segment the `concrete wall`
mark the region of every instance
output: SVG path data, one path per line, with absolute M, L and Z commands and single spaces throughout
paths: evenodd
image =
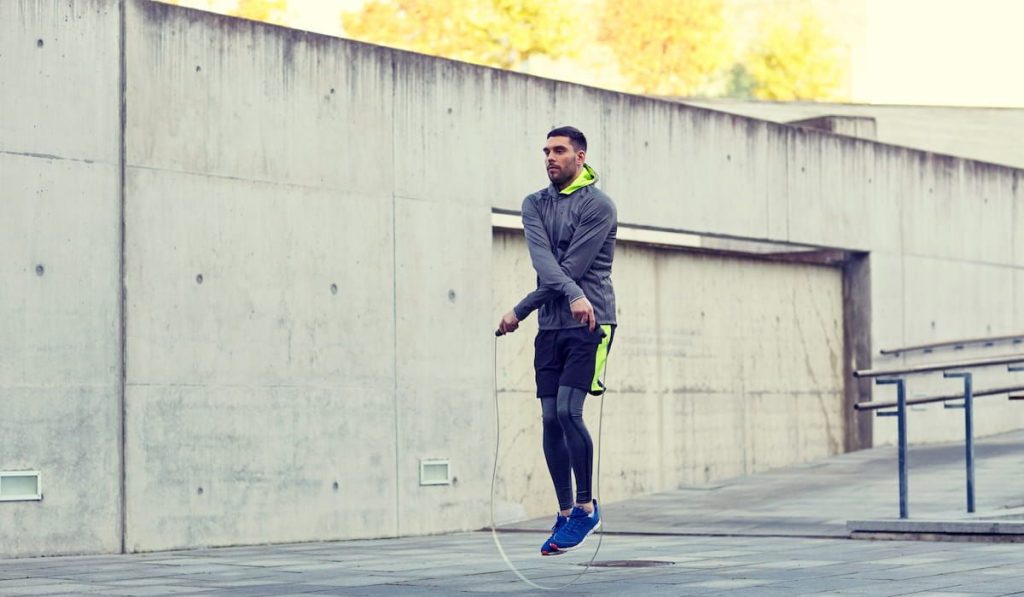
M 768 102 L 724 99 L 684 99 L 684 103 L 780 123 L 831 116 L 874 119 L 877 124 L 871 137 L 881 142 L 1020 168 L 1024 168 L 1024 144 L 1019 143 L 1020 131 L 1024 129 L 1024 108 L 1002 108 L 818 103 L 814 102 Z M 836 132 L 853 136 L 862 136 L 871 129 L 856 129 Z
M 128 2 L 127 24 L 126 230 L 128 317 L 126 410 L 127 548 L 141 550 L 185 546 L 393 535 L 401 532 L 397 512 L 396 371 L 395 316 L 396 221 L 403 217 L 394 200 L 393 137 L 366 133 L 391 128 L 392 105 L 379 99 L 394 93 L 390 72 L 356 45 L 328 52 L 328 40 L 289 32 L 271 36 L 252 23 L 144 2 Z
M 43 501 L 0 502 L 0 552 L 4 555 L 117 551 L 120 544 L 119 392 L 121 387 L 120 312 L 120 128 L 119 11 L 116 3 L 101 0 L 74 2 L 0 1 L 0 470 L 40 470 Z
M 520 244 L 493 252 L 491 208 L 518 209 L 522 196 L 544 184 L 539 148 L 549 127 L 570 121 L 587 132 L 603 186 L 618 202 L 620 221 L 757 241 L 794 243 L 869 252 L 872 347 L 1020 329 L 1024 323 L 1024 219 L 1019 171 L 789 127 L 682 105 L 558 83 L 136 0 L 18 0 L 0 4 L 0 168 L 3 202 L 0 312 L 0 387 L 5 395 L 0 468 L 39 468 L 47 497 L 42 502 L 0 503 L 0 544 L 6 554 L 117 551 L 122 540 L 126 550 L 409 534 L 479 528 L 486 523 L 493 439 L 492 330 L 498 317 L 530 284 Z M 612 498 L 755 470 L 744 450 L 780 420 L 744 419 L 752 402 L 733 397 L 728 408 L 666 423 L 659 439 L 619 421 L 606 432 L 612 470 L 636 474 L 606 488 Z M 655 329 L 640 295 L 652 266 L 674 276 L 667 289 L 710 284 L 732 293 L 765 292 L 783 302 L 787 278 L 798 294 L 835 312 L 835 270 L 757 268 L 741 260 L 706 267 L 624 247 L 615 275 L 628 313 L 609 374 L 668 361 L 643 339 L 674 341 L 685 329 Z M 770 388 L 784 402 L 800 391 L 833 393 L 837 368 L 822 343 L 833 335 L 796 326 L 832 320 L 795 318 L 775 348 L 810 343 L 784 367 L 810 362 L 828 383 Z M 701 476 L 701 451 L 678 442 L 713 422 L 745 439 L 716 445 L 735 448 Z M 764 465 L 776 465 L 834 451 L 823 415 L 816 415 L 813 446 L 773 445 Z M 921 414 L 914 441 L 958 438 L 950 411 Z M 418 461 L 450 457 L 455 480 L 451 486 L 419 486 Z M 992 402 L 984 433 L 1024 426 L 1017 408 Z M 637 402 L 650 417 L 670 406 L 657 392 L 681 386 L 674 381 L 645 388 Z M 491 288 L 506 259 L 517 259 L 515 292 Z M 501 355 L 516 367 L 515 391 L 525 392 L 526 356 L 521 348 Z M 701 333 L 715 340 L 735 314 L 724 309 Z M 525 432 L 533 404 L 503 424 Z M 744 359 L 757 358 L 725 344 L 718 347 Z M 665 462 L 635 466 L 644 456 Z M 888 442 L 883 421 L 875 438 Z

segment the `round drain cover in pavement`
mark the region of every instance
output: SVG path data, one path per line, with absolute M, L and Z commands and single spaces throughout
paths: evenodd
M 633 568 L 652 567 L 671 566 L 675 562 L 655 560 L 610 560 L 606 561 L 595 561 L 590 565 L 594 567 L 612 567 Z M 587 564 L 579 564 L 584 566 Z

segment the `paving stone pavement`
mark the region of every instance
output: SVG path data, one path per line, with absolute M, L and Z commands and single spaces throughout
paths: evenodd
M 554 587 L 579 579 L 558 593 L 569 595 L 727 595 L 731 596 L 852 595 L 892 596 L 1024 595 L 1024 545 L 1009 543 L 970 543 L 849 540 L 842 530 L 846 519 L 891 515 L 895 507 L 895 469 L 892 450 L 884 447 L 708 486 L 671 492 L 606 506 L 607 533 L 602 540 L 597 562 L 646 561 L 661 564 L 655 567 L 584 567 L 598 543 L 594 536 L 581 551 L 547 559 L 537 556 L 541 527 L 548 521 L 531 521 L 499 536 L 515 565 L 533 582 Z M 488 531 L 441 536 L 209 549 L 142 554 L 33 558 L 0 560 L 0 595 L 370 595 L 543 594 L 518 580 L 501 559 Z M 961 447 L 948 444 L 911 450 L 911 514 L 963 516 Z M 1024 476 L 1018 471 L 1024 459 L 1024 431 L 981 440 L 978 446 L 979 504 L 993 512 L 1020 506 L 1024 495 Z

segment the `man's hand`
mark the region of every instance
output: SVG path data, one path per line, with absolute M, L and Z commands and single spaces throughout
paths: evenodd
M 570 305 L 571 314 L 574 319 L 588 326 L 590 331 L 594 331 L 596 325 L 596 321 L 594 311 L 592 305 L 584 295 L 571 302 Z
M 519 326 L 519 321 L 515 314 L 514 309 L 505 314 L 501 319 L 498 325 L 498 330 L 502 335 L 514 332 Z

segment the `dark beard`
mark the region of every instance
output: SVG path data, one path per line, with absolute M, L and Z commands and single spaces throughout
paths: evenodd
M 571 174 L 567 174 L 565 170 L 563 169 L 558 171 L 561 176 L 557 178 L 552 178 L 549 173 L 549 179 L 553 185 L 557 188 L 561 188 L 570 183 L 579 173 L 578 171 Z

